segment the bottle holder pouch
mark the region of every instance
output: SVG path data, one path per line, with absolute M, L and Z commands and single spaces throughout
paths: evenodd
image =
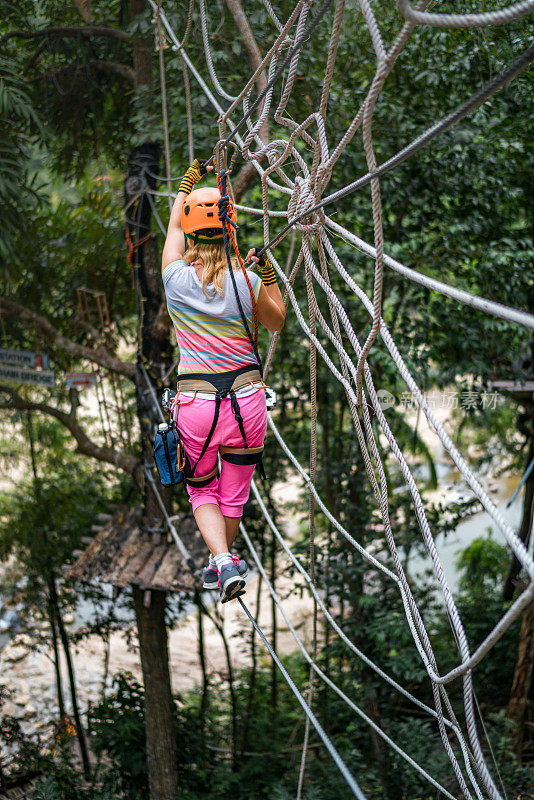
M 185 451 L 178 432 L 173 425 L 168 425 L 166 430 L 157 430 L 154 441 L 153 448 L 153 452 L 156 465 L 162 485 L 166 487 L 173 486 L 180 483 L 184 480 L 184 472 L 186 468 L 187 458 Z

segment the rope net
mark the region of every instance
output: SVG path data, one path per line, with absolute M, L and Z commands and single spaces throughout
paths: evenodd
M 333 142 L 328 134 L 327 116 L 342 28 L 348 12 L 345 1 L 316 3 L 298 0 L 286 20 L 279 18 L 267 0 L 254 4 L 263 10 L 264 23 L 272 25 L 274 41 L 243 87 L 235 97 L 226 90 L 224 78 L 216 72 L 209 29 L 218 23 L 209 17 L 205 0 L 198 2 L 204 62 L 195 65 L 187 52 L 194 7 L 190 1 L 185 37 L 180 42 L 165 13 L 164 4 L 150 0 L 160 41 L 163 34 L 180 57 L 186 90 L 189 149 L 193 151 L 189 79 L 193 79 L 219 116 L 214 156 L 216 171 L 233 168 L 238 157 L 254 166 L 261 183 L 261 208 L 235 204 L 238 211 L 262 219 L 265 248 L 276 270 L 287 301 L 303 333 L 302 342 L 310 356 L 311 445 L 309 469 L 303 467 L 279 431 L 273 415 L 268 415 L 272 436 L 309 492 L 310 558 L 307 570 L 276 525 L 256 484 L 252 490 L 266 522 L 312 597 L 315 609 L 313 653 L 307 651 L 263 567 L 258 551 L 243 528 L 244 538 L 264 580 L 311 672 L 307 701 L 277 659 L 278 666 L 306 713 L 306 744 L 313 724 L 355 797 L 365 796 L 311 709 L 314 685 L 321 680 L 379 737 L 446 798 L 501 798 L 505 793 L 487 764 L 478 728 L 472 672 L 534 597 L 534 562 L 514 530 L 503 517 L 481 481 L 454 444 L 414 378 L 382 316 L 385 268 L 447 297 L 495 317 L 534 330 L 533 316 L 423 275 L 385 253 L 381 178 L 474 110 L 530 65 L 534 59 L 532 47 L 452 112 L 442 118 L 382 164 L 378 162 L 373 137 L 374 112 L 384 84 L 416 29 L 422 26 L 454 28 L 509 24 L 534 10 L 534 1 L 521 2 L 498 11 L 473 14 L 442 14 L 426 11 L 426 0 L 414 7 L 406 0 L 397 2 L 401 29 L 392 44 L 384 40 L 375 4 L 362 0 L 358 4 L 376 62 L 373 79 L 341 138 Z M 417 482 L 384 412 L 375 378 L 366 360 L 379 343 L 416 403 L 471 490 L 501 532 L 527 577 L 527 586 L 473 653 L 438 551 Z M 424 703 L 375 663 L 340 627 L 315 579 L 315 512 L 320 512 L 340 537 L 368 566 L 370 573 L 379 572 L 398 592 L 416 651 L 430 684 L 432 703 Z M 380 532 L 389 553 L 385 558 L 378 549 L 363 546 L 333 514 L 316 489 L 317 431 L 317 359 L 321 359 L 342 387 L 365 468 L 380 515 Z M 316 664 L 318 614 L 355 658 L 360 660 L 393 690 L 433 720 L 457 782 L 454 795 L 431 776 L 431 764 L 420 765 L 409 755 L 409 744 L 396 742 Z M 400 536 L 390 518 L 391 476 L 384 463 L 386 454 L 394 455 L 451 625 L 458 663 L 445 673 L 440 669 L 429 634 L 403 565 Z M 290 104 L 299 80 L 299 58 L 319 29 L 328 30 L 329 41 L 318 108 L 302 120 L 296 119 Z M 369 186 L 373 241 L 367 242 L 328 216 L 327 207 L 348 194 Z M 338 254 L 333 236 L 357 248 L 374 266 L 372 294 L 364 292 Z M 336 165 L 347 149 L 362 148 L 368 172 L 344 187 L 327 194 Z M 369 316 L 370 327 L 364 337 L 357 331 L 333 286 L 341 281 Z M 460 724 L 448 694 L 448 685 L 455 680 L 463 684 L 463 719 Z M 271 247 L 289 234 L 291 245 L 287 264 L 281 265 Z M 275 360 L 279 336 L 273 335 L 265 359 L 266 378 Z M 170 159 L 167 151 L 167 193 L 151 192 L 171 197 Z M 300 799 L 306 759 L 304 746 L 298 792 Z M 149 198 L 159 226 L 166 233 L 153 197 Z M 252 624 L 258 626 L 243 601 L 239 599 Z M 277 131 L 277 139 L 270 136 L 269 125 Z

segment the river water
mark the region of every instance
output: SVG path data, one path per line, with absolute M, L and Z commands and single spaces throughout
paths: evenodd
M 506 545 L 507 543 L 504 535 L 487 511 L 482 511 L 461 522 L 455 529 L 446 535 L 437 535 L 435 542 L 445 575 L 453 595 L 458 587 L 459 576 L 456 565 L 459 554 L 471 544 L 475 539 L 492 537 L 495 542 Z M 491 497 L 500 513 L 513 530 L 517 532 L 521 520 L 523 497 L 522 489 L 510 507 L 505 507 L 519 481 L 519 477 L 514 476 L 491 480 Z M 467 485 L 460 480 L 456 470 L 441 464 L 438 471 L 439 481 L 439 498 L 454 502 L 461 493 L 464 497 L 471 495 L 471 491 Z M 413 555 L 408 561 L 408 570 L 413 577 L 422 576 L 424 572 L 433 568 L 430 556 Z M 529 550 L 532 552 L 532 541 Z

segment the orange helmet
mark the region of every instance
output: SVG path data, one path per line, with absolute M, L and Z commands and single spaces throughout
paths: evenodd
M 189 235 L 194 234 L 194 241 L 212 242 L 222 240 L 222 223 L 219 217 L 217 204 L 221 197 L 219 189 L 206 187 L 192 191 L 185 199 L 182 207 L 181 218 L 181 225 L 184 232 Z M 236 224 L 236 216 L 233 204 L 230 199 L 228 210 L 228 216 Z

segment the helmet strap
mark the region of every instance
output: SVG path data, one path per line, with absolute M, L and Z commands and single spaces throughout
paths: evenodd
M 206 244 L 215 244 L 222 243 L 223 239 L 222 232 L 211 236 L 206 234 L 202 229 L 191 234 L 188 234 L 188 238 L 192 236 L 194 246 L 199 243 Z

